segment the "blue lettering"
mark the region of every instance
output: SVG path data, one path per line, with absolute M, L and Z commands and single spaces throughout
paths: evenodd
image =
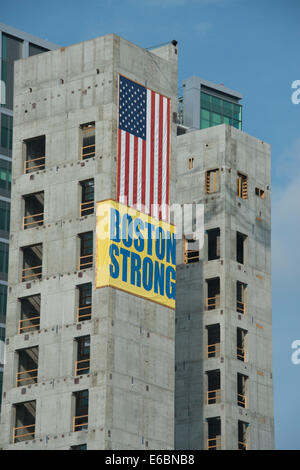
M 176 237 L 174 233 L 172 235 L 168 230 L 167 234 L 166 249 L 166 259 L 167 263 L 169 263 L 171 258 L 172 263 L 175 267 L 176 263 Z
M 113 208 L 111 208 L 111 214 L 110 233 L 110 239 L 113 240 L 118 243 L 120 242 L 120 215 L 119 211 Z
M 156 230 L 155 239 L 156 237 L 155 243 L 155 247 L 156 255 L 159 260 L 163 260 L 165 255 L 165 234 L 163 229 L 161 228 L 163 227 L 157 227 Z
M 166 270 L 166 294 L 169 299 L 171 299 L 175 300 L 176 280 L 176 273 L 174 268 L 170 266 L 168 266 Z M 170 278 L 171 276 L 172 274 L 172 280 L 175 282 L 171 282 Z
M 119 276 L 119 265 L 118 261 L 115 256 L 119 256 L 119 250 L 117 245 L 113 244 L 112 243 L 109 249 L 109 254 L 111 261 L 112 265 L 111 263 L 109 267 L 110 272 L 110 276 L 114 279 L 117 279 Z
M 130 258 L 130 251 L 126 249 L 122 248 L 120 249 L 120 253 L 123 257 L 122 268 L 122 280 L 123 282 L 127 282 L 128 261 L 128 258 Z
M 153 283 L 153 263 L 150 257 L 145 257 L 143 261 L 143 286 L 146 291 L 150 291 L 152 289 Z
M 126 214 L 123 216 L 122 225 L 122 241 L 125 247 L 129 248 L 132 246 L 133 236 L 133 225 L 132 218 L 130 215 Z
M 165 267 L 163 263 L 158 263 L 160 262 L 155 261 L 154 281 L 154 292 L 156 293 L 160 292 L 158 293 L 163 296 L 164 294 L 164 269 Z
M 137 287 L 141 287 L 141 256 L 133 252 L 131 254 L 131 283 L 132 285 L 136 285 Z
M 144 239 L 143 235 L 140 230 L 143 230 L 144 228 L 144 224 L 142 220 L 138 218 L 134 220 L 134 231 L 137 237 L 134 241 L 134 246 L 136 250 L 136 251 L 143 252 L 144 248 Z

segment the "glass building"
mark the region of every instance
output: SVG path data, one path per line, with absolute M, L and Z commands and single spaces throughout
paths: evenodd
M 55 45 L 6 25 L 0 23 L 0 104 L 0 412 L 1 410 L 2 386 L 3 364 L 4 360 L 3 353 L 3 344 L 5 340 L 6 307 L 7 299 L 7 282 L 9 246 L 10 204 L 11 180 L 12 142 L 13 122 L 14 61 L 23 58 L 59 48 Z
M 183 81 L 183 95 L 179 100 L 179 124 L 191 129 L 202 129 L 226 123 L 242 131 L 242 107 L 239 102 L 242 98 L 241 94 L 227 88 L 223 85 L 218 85 L 207 81 L 198 77 L 192 77 Z

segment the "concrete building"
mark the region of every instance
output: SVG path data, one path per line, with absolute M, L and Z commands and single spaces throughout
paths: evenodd
M 7 297 L 7 283 L 8 261 L 10 211 L 11 173 L 12 145 L 13 113 L 14 61 L 47 51 L 58 47 L 46 41 L 38 38 L 1 23 L 0 24 L 0 100 L 0 346 L 5 338 L 6 307 Z M 0 347 L 0 408 L 1 410 L 2 383 L 3 367 L 3 348 Z
M 273 447 L 272 356 L 271 329 L 270 187 L 270 146 L 242 132 L 240 94 L 195 78 L 198 99 L 189 99 L 194 87 L 186 80 L 182 124 L 183 135 L 177 136 L 177 50 L 175 42 L 155 50 L 146 51 L 113 34 L 17 62 L 16 71 L 11 234 L 6 351 L 0 442 L 3 449 L 269 449 Z M 94 256 L 96 225 L 95 202 L 116 198 L 118 83 L 118 73 L 172 99 L 170 202 L 203 204 L 205 211 L 205 242 L 202 248 L 191 235 L 177 241 L 177 276 L 176 311 L 110 287 L 95 289 Z M 206 123 L 200 120 L 202 108 L 210 113 Z M 221 123 L 217 122 L 218 109 Z
M 95 202 L 116 197 L 117 105 L 119 73 L 172 99 L 172 116 L 177 110 L 177 49 L 173 44 L 148 52 L 114 35 L 110 35 L 16 62 L 15 76 L 12 205 L 6 350 L 0 442 L 3 449 L 172 449 L 174 445 L 174 351 L 175 317 L 174 310 L 112 288 L 94 289 Z M 175 148 L 172 144 L 171 159 L 171 202 L 175 196 Z M 172 124 L 172 143 L 176 138 L 176 119 Z
M 272 346 L 270 218 L 270 146 L 224 123 L 215 127 L 189 132 L 177 138 L 177 201 L 181 204 L 204 204 L 205 240 L 203 248 L 197 240 L 190 237 L 177 241 L 176 322 L 175 448 L 180 449 L 272 449 L 274 445 L 273 407 Z

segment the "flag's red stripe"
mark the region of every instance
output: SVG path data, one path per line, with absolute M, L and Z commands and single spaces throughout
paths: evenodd
M 145 207 L 146 189 L 146 140 L 143 140 L 142 143 L 142 184 L 141 195 L 142 211 L 145 211 Z
M 125 200 L 125 204 L 129 203 L 128 202 L 129 190 L 129 178 L 130 160 L 129 156 L 130 146 L 130 135 L 127 131 L 125 134 L 125 182 L 124 192 Z
M 169 213 L 170 193 L 169 195 L 170 187 L 170 181 L 169 183 L 170 175 L 170 101 L 168 98 L 167 103 L 167 164 L 166 185 L 167 183 L 166 192 L 166 220 L 169 221 Z
M 162 186 L 163 182 L 162 180 L 163 158 L 163 96 L 160 95 L 159 100 L 159 138 L 158 159 L 158 198 L 157 198 L 159 206 L 158 218 L 161 220 L 162 216 L 161 208 L 162 200 Z
M 133 178 L 133 206 L 135 207 L 137 203 L 137 198 L 138 170 L 138 137 L 136 136 L 134 136 L 134 159 Z
M 121 200 L 120 199 L 120 188 L 121 182 L 120 182 L 121 164 L 121 130 L 119 127 L 118 132 L 118 148 L 117 163 L 118 167 L 117 172 L 117 201 Z
M 152 215 L 152 205 L 154 202 L 154 156 L 155 134 L 155 92 L 151 91 L 151 139 L 150 160 L 150 215 Z

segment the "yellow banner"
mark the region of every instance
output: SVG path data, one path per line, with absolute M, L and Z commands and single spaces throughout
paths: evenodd
M 100 288 L 110 286 L 175 309 L 176 266 L 176 244 L 175 227 L 165 222 L 157 220 L 141 212 L 112 200 L 97 202 L 96 256 L 96 288 Z

